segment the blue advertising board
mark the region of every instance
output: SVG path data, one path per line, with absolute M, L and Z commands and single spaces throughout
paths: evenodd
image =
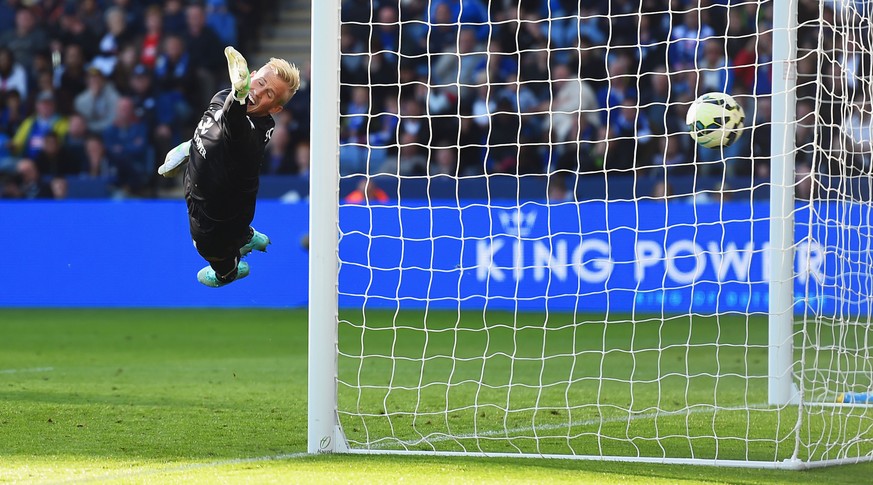
M 266 254 L 253 254 L 248 259 L 251 266 L 251 276 L 237 283 L 218 289 L 204 287 L 197 282 L 196 273 L 205 264 L 191 243 L 184 200 L 168 201 L 70 201 L 0 202 L 0 248 L 4 255 L 4 273 L 0 280 L 0 306 L 33 307 L 305 307 L 307 300 L 307 252 L 300 246 L 300 238 L 308 232 L 308 207 L 304 204 L 282 204 L 275 201 L 259 201 L 254 226 L 272 237 L 273 243 Z
M 690 203 L 649 201 L 633 202 L 587 202 L 550 205 L 530 202 L 503 208 L 474 203 L 431 207 L 345 207 L 340 226 L 343 234 L 341 245 L 340 300 L 342 306 L 458 308 L 480 308 L 549 311 L 688 313 L 766 313 L 768 309 L 769 259 L 769 206 L 767 202 Z M 873 289 L 869 208 L 855 204 L 818 204 L 795 210 L 795 277 L 796 311 L 867 313 Z
M 420 206 L 343 206 L 340 210 L 340 306 L 347 307 L 392 308 L 440 308 L 663 313 L 767 312 L 769 211 L 768 203 L 691 204 L 680 202 L 586 202 L 549 205 L 531 202 L 501 207 L 474 201 L 450 202 Z M 251 255 L 252 276 L 221 289 L 204 288 L 194 278 L 204 263 L 191 245 L 183 201 L 134 201 L 0 202 L 0 247 L 4 254 L 4 277 L 0 279 L 0 307 L 246 307 L 301 308 L 307 305 L 308 253 L 300 243 L 308 230 L 308 204 L 260 200 L 254 226 L 274 239 L 268 253 Z M 818 204 L 796 210 L 796 279 L 797 310 L 869 314 L 873 290 L 870 209 L 861 205 Z

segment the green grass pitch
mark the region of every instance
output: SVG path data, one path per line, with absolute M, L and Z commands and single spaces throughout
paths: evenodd
M 414 456 L 306 456 L 306 315 L 304 311 L 231 310 L 21 310 L 0 310 L 0 482 L 19 483 L 505 483 L 867 483 L 873 474 L 873 463 L 796 472 L 563 460 Z M 632 376 L 643 381 L 657 369 L 683 368 L 682 355 L 703 368 L 721 363 L 746 372 L 766 363 L 729 353 L 741 349 L 725 346 L 717 360 L 706 343 L 708 325 L 678 321 L 658 326 L 648 334 L 645 326 L 591 324 L 580 329 L 556 322 L 537 326 L 538 316 L 524 317 L 523 330 L 514 334 L 500 325 L 484 330 L 475 316 L 437 313 L 405 316 L 403 329 L 385 325 L 394 317 L 389 313 L 344 314 L 341 329 L 341 409 L 364 412 L 365 418 L 342 417 L 350 439 L 362 442 L 387 435 L 385 425 L 393 425 L 407 448 L 502 451 L 533 446 L 524 424 L 572 439 L 543 440 L 539 452 L 585 451 L 591 444 L 593 415 L 610 424 L 608 408 L 598 410 L 579 404 L 592 388 L 581 369 L 567 371 L 571 357 L 558 357 L 547 366 L 535 363 L 537 355 L 576 355 L 576 368 L 602 363 L 618 381 Z M 702 430 L 700 441 L 667 443 L 703 456 L 717 443 L 710 436 L 761 432 L 759 425 L 727 416 L 723 422 L 693 427 Z M 481 406 L 475 410 L 478 433 L 506 424 L 515 431 L 499 440 L 468 439 L 409 444 L 422 435 L 434 438 L 447 427 L 461 435 L 475 430 L 465 428 L 467 404 L 475 396 Z M 702 372 L 684 385 L 679 395 L 736 405 L 738 382 L 711 383 Z M 602 403 L 615 403 L 614 415 L 648 409 L 657 398 L 654 385 L 635 390 L 632 405 L 617 384 L 600 388 Z M 595 353 L 604 343 L 647 342 L 652 338 L 668 341 L 685 339 L 697 346 L 634 356 L 627 352 Z M 672 434 L 678 422 L 669 414 L 659 416 L 658 432 L 644 419 L 631 427 L 600 424 L 601 434 L 619 436 L 656 432 Z M 760 336 L 758 326 L 740 324 L 746 335 L 718 335 L 721 343 Z M 384 358 L 359 358 L 362 340 L 371 353 L 400 357 L 389 374 Z M 359 393 L 347 385 L 357 379 L 380 385 Z M 416 375 L 428 386 L 414 396 L 406 389 Z M 682 405 L 667 391 L 659 403 L 660 410 Z M 454 347 L 462 359 L 453 365 L 443 356 Z M 606 450 L 621 451 L 622 442 L 605 439 Z M 573 417 L 556 411 L 561 403 L 571 402 Z M 525 409 L 537 397 L 544 413 Z M 636 441 L 643 453 L 656 453 L 645 441 Z M 757 382 L 748 392 L 759 399 Z M 544 384 L 543 391 L 533 391 L 533 384 Z M 420 416 L 403 415 L 410 408 Z M 476 379 L 488 387 L 470 385 Z M 469 332 L 447 331 L 467 327 Z

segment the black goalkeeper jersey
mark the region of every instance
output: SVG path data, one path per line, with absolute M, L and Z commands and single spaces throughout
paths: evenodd
M 272 135 L 275 124 L 272 116 L 251 117 L 246 114 L 246 105 L 238 103 L 233 97 L 230 88 L 217 93 L 212 99 L 194 132 L 192 139 L 185 179 L 186 200 L 197 207 L 197 217 L 205 216 L 209 221 L 219 223 L 226 221 L 247 227 L 254 217 L 255 203 L 259 185 L 259 174 L 267 143 Z

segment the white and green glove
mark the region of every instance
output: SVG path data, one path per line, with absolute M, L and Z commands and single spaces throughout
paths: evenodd
M 245 104 L 250 88 L 250 80 L 251 74 L 249 70 L 245 59 L 236 49 L 231 46 L 227 46 L 224 51 L 225 56 L 227 59 L 230 81 L 232 85 L 234 98 L 241 104 Z
M 158 168 L 158 173 L 164 177 L 170 178 L 180 173 L 189 159 L 190 141 L 189 140 L 182 143 L 167 153 L 164 163 Z

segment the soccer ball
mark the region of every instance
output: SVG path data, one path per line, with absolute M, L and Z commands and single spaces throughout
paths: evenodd
M 744 126 L 745 115 L 743 109 L 732 96 L 718 92 L 711 92 L 700 96 L 689 107 L 686 117 L 686 122 L 689 128 L 691 137 L 700 145 L 707 148 L 727 147 L 738 139 Z

